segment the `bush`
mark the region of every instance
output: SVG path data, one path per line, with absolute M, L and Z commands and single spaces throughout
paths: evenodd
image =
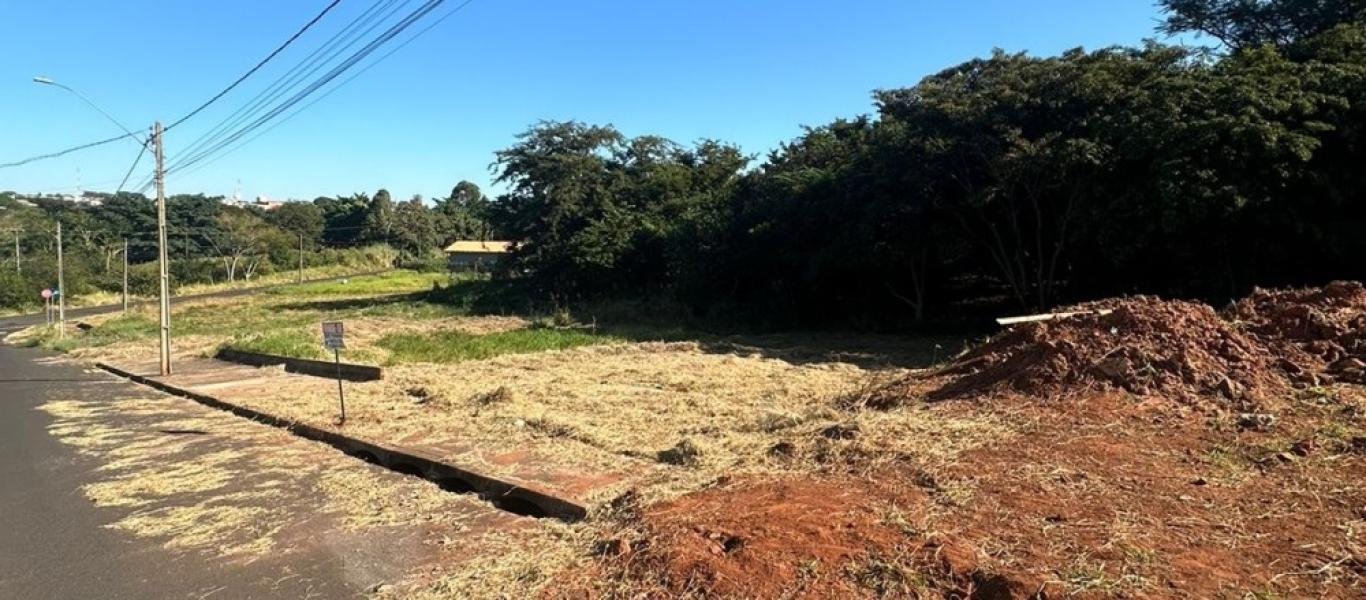
M 427 273 L 435 273 L 446 272 L 450 269 L 447 257 L 443 254 L 438 252 L 433 252 L 422 256 L 410 257 L 406 257 L 400 260 L 398 264 L 399 268 L 407 269 Z
M 17 310 L 36 306 L 40 304 L 39 291 L 43 288 L 26 277 L 11 270 L 0 272 L 0 310 Z

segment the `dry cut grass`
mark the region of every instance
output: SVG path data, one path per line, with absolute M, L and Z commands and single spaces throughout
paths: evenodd
M 856 462 L 873 469 L 878 461 L 913 459 L 919 463 L 943 463 L 963 450 L 1008 437 L 1014 427 L 995 417 L 955 415 L 918 405 L 894 412 L 852 412 L 838 409 L 836 399 L 865 385 L 874 372 L 843 362 L 793 362 L 761 355 L 714 351 L 693 342 L 618 344 L 451 363 L 390 366 L 383 381 L 347 384 L 348 412 L 347 431 L 369 438 L 409 444 L 439 444 L 450 441 L 487 448 L 491 452 L 530 448 L 550 467 L 586 474 L 610 472 L 627 474 L 621 485 L 605 487 L 589 500 L 603 500 L 632 488 L 644 498 L 658 500 L 695 490 L 719 477 L 747 473 L 799 472 Z M 336 416 L 335 392 L 324 379 L 288 376 L 262 385 L 215 390 L 220 398 L 293 420 L 329 426 Z M 509 475 L 515 467 L 495 462 L 468 464 L 480 458 L 461 456 L 460 462 L 493 475 Z

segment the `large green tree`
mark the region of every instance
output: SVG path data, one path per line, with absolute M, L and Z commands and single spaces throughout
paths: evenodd
M 371 243 L 387 243 L 392 239 L 394 222 L 394 207 L 388 190 L 380 188 L 369 201 L 360 235 L 361 240 Z
M 490 221 L 491 203 L 476 184 L 462 180 L 454 186 L 448 197 L 437 199 L 434 210 L 438 234 L 443 244 L 448 244 L 456 240 L 482 240 L 497 237 Z
M 434 215 L 423 203 L 421 196 L 414 195 L 409 201 L 400 203 L 395 207 L 393 217 L 393 238 L 389 243 L 402 252 L 410 256 L 423 256 L 435 250 L 439 242 Z
M 321 239 L 325 223 L 323 210 L 315 204 L 304 202 L 287 202 L 266 214 L 267 221 L 284 232 L 296 237 L 302 237 L 309 246 L 317 244 Z

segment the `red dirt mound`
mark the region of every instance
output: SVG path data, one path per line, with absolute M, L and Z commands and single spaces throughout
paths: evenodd
M 1299 381 L 1318 383 L 1322 380 L 1366 383 L 1366 288 L 1359 282 L 1336 281 L 1320 288 L 1285 290 L 1270 290 L 1258 289 L 1233 307 L 1229 316 L 1248 333 L 1269 347 L 1284 359 L 1279 365 Z
M 796 480 L 724 487 L 693 495 L 653 508 L 639 517 L 640 545 L 625 557 L 632 572 L 646 580 L 661 581 L 667 594 L 701 593 L 710 597 L 777 598 L 796 590 L 790 588 L 812 569 L 839 567 L 896 544 L 901 536 L 863 500 L 870 492 L 865 485 Z M 849 589 L 828 589 L 841 583 L 828 577 L 809 577 L 825 590 L 807 597 L 838 597 Z
M 938 540 L 927 541 L 918 530 L 928 500 L 920 489 L 896 484 L 893 476 L 876 485 L 861 479 L 787 479 L 733 483 L 652 507 L 631 518 L 627 531 L 610 543 L 599 581 L 618 581 L 633 591 L 631 597 L 673 598 L 686 597 L 769 599 L 909 597 L 932 588 L 985 598 L 1025 597 L 1038 588 L 980 572 L 970 558 L 976 553 Z
M 1224 398 L 1223 404 L 1242 409 L 1257 404 L 1285 386 L 1283 379 L 1273 368 L 1274 359 L 1262 346 L 1223 321 L 1209 306 L 1197 303 L 1141 296 L 1082 304 L 1062 310 L 1069 312 L 1109 309 L 1109 314 L 1090 313 L 1047 321 L 1017 325 L 955 360 L 941 373 L 959 376 L 930 394 L 931 399 L 973 397 L 1008 391 L 1042 397 L 1102 388 L 1116 388 L 1142 395 L 1158 395 L 1187 401 L 1210 395 Z

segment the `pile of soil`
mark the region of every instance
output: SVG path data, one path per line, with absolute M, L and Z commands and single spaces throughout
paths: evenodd
M 1165 301 L 1154 297 L 1140 296 L 1082 304 L 1059 310 L 1084 314 L 1015 326 L 951 362 L 941 373 L 955 377 L 929 394 L 930 400 L 976 397 L 1009 391 L 1043 398 L 1094 389 L 1122 389 L 1138 395 L 1152 395 L 1189 401 L 1213 396 L 1226 408 L 1248 409 L 1277 395 L 1287 384 L 1275 367 L 1276 361 L 1265 347 L 1230 325 L 1205 304 L 1181 301 Z
M 1314 384 L 1336 381 L 1366 383 L 1366 287 L 1358 282 L 1336 281 L 1320 288 L 1281 290 L 1258 289 L 1232 307 L 1228 316 L 1253 337 L 1260 341 L 1282 358 L 1279 364 L 1295 380 Z
M 975 553 L 937 541 L 926 541 L 915 528 L 923 519 L 928 500 L 919 488 L 872 484 L 862 479 L 799 478 L 734 482 L 649 508 L 629 519 L 630 526 L 617 538 L 604 544 L 606 556 L 597 580 L 617 581 L 636 591 L 632 597 L 709 597 L 766 599 L 907 597 L 929 585 L 953 592 L 991 598 L 1016 597 L 1026 586 L 978 572 L 968 557 Z
M 632 519 L 633 530 L 617 542 L 613 563 L 620 571 L 617 575 L 638 583 L 658 582 L 660 597 L 700 594 L 709 597 L 777 598 L 796 591 L 792 584 L 807 577 L 819 590 L 806 589 L 803 597 L 842 597 L 854 592 L 841 577 L 814 577 L 813 569 L 832 569 L 835 575 L 845 565 L 896 544 L 900 537 L 866 502 L 869 487 L 852 482 L 837 483 L 798 479 L 719 487 L 650 508 Z

